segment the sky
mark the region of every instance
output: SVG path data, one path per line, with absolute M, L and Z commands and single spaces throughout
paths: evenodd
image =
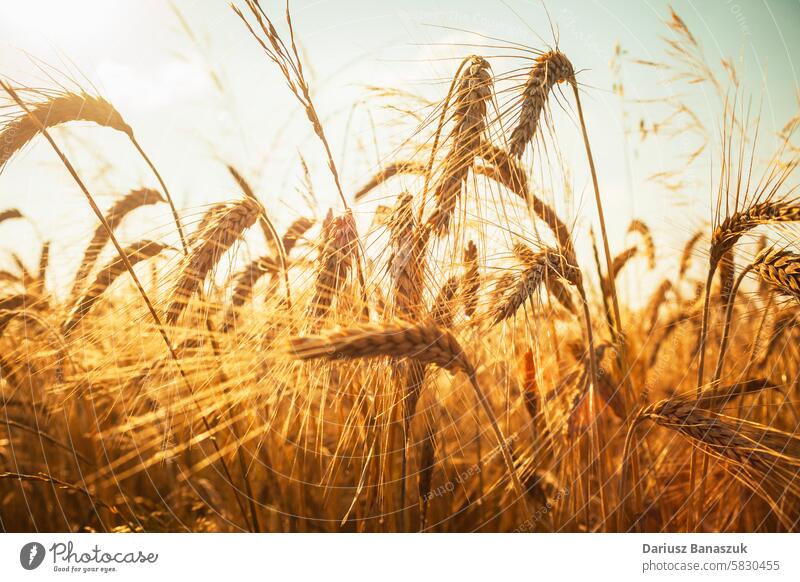
M 630 1 L 624 0 L 539 2 L 516 0 L 292 1 L 292 17 L 317 107 L 324 121 L 346 191 L 352 191 L 374 170 L 397 154 L 397 147 L 415 128 L 389 107 L 392 99 L 371 99 L 370 86 L 401 88 L 432 101 L 441 99 L 460 59 L 469 54 L 508 55 L 513 43 L 541 49 L 559 45 L 579 70 L 584 106 L 614 248 L 623 249 L 625 228 L 632 217 L 645 219 L 668 248 L 677 248 L 709 215 L 713 191 L 713 151 L 706 166 L 698 164 L 684 188 L 672 192 L 650 177 L 662 170 L 672 169 L 693 144 L 663 136 L 639 140 L 639 120 L 656 121 L 663 112 L 652 101 L 681 93 L 712 129 L 722 120 L 721 101 L 708 86 L 676 83 L 632 60 L 663 60 L 670 5 L 685 20 L 715 70 L 724 57 L 737 64 L 744 96 L 760 111 L 761 134 L 772 136 L 798 111 L 800 56 L 800 0 Z M 304 180 L 299 155 L 307 159 L 321 206 L 336 206 L 336 196 L 320 147 L 283 80 L 226 2 L 189 0 L 166 2 L 151 0 L 0 0 L 0 75 L 38 88 L 77 82 L 115 103 L 165 178 L 187 219 L 195 221 L 206 205 L 238 196 L 224 165 L 231 162 L 249 178 L 281 229 L 298 216 L 310 213 L 298 192 Z M 41 139 L 13 158 L 0 176 L 0 208 L 17 206 L 31 218 L 34 225 L 0 226 L 2 247 L 19 247 L 34 260 L 33 241 L 48 239 L 76 259 L 89 235 L 91 215 L 77 187 Z M 157 184 L 125 139 L 105 129 L 74 125 L 55 134 L 104 207 L 129 189 Z M 595 211 L 572 99 L 565 93 L 554 113 L 560 153 L 568 166 L 573 199 L 565 203 L 563 191 L 550 193 L 571 222 L 591 224 Z M 169 228 L 167 212 L 145 208 L 132 237 Z M 517 58 L 492 60 L 495 75 L 522 66 Z M 261 2 L 278 23 L 282 20 L 284 2 Z M 355 211 L 367 211 L 397 192 L 383 191 Z M 627 52 L 621 70 L 610 67 L 617 45 Z M 625 86 L 625 103 L 611 89 L 620 78 Z

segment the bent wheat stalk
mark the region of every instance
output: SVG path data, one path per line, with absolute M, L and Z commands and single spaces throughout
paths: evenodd
M 425 365 L 435 365 L 454 374 L 461 372 L 467 376 L 482 408 L 489 419 L 517 495 L 525 505 L 524 490 L 515 470 L 509 443 L 501 430 L 487 397 L 478 383 L 476 372 L 457 340 L 450 332 L 432 323 L 414 325 L 402 322 L 382 325 L 367 325 L 331 331 L 323 335 L 296 337 L 289 339 L 289 353 L 302 360 L 322 359 L 333 360 L 370 358 L 382 356 L 401 359 L 407 358 Z
M 141 207 L 165 201 L 159 192 L 146 188 L 142 188 L 130 192 L 113 204 L 106 214 L 106 221 L 112 229 L 116 229 L 126 216 L 135 210 Z M 89 244 L 86 249 L 78 270 L 74 278 L 70 297 L 74 300 L 82 290 L 86 278 L 95 265 L 98 257 L 109 239 L 108 233 L 102 223 L 96 229 Z
M 800 443 L 795 437 L 756 423 L 751 423 L 711 413 L 698 407 L 698 401 L 676 398 L 656 403 L 641 411 L 636 421 L 650 420 L 666 428 L 676 431 L 690 441 L 694 447 L 709 456 L 722 460 L 746 475 L 759 477 L 752 481 L 742 478 L 738 479 L 773 507 L 782 524 L 790 530 L 793 526 L 793 519 L 775 504 L 763 486 L 766 480 L 770 479 L 777 483 L 777 489 L 788 496 L 797 496 L 797 485 L 792 483 L 800 466 Z
M 412 161 L 398 161 L 386 165 L 381 169 L 354 194 L 354 200 L 359 201 L 379 185 L 398 175 L 405 174 L 413 174 L 424 175 L 426 170 L 426 165 Z

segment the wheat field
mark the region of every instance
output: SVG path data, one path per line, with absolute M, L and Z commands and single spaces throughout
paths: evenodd
M 0 531 L 519 532 L 797 531 L 800 527 L 800 352 L 800 257 L 795 233 L 800 214 L 794 117 L 777 136 L 758 135 L 758 115 L 731 65 L 725 78 L 711 72 L 691 31 L 675 12 L 667 16 L 670 60 L 635 63 L 710 86 L 725 98 L 722 118 L 689 122 L 721 129 L 714 175 L 708 180 L 714 215 L 677 250 L 660 243 L 645 220 L 632 220 L 622 248 L 613 248 L 604 213 L 610 212 L 592 151 L 592 122 L 581 106 L 593 89 L 582 84 L 582 65 L 554 47 L 505 46 L 514 61 L 464 52 L 433 103 L 416 100 L 401 86 L 385 93 L 415 120 L 397 155 L 363 176 L 354 190 L 340 180 L 336 143 L 326 133 L 289 12 L 245 0 L 232 6 L 244 36 L 262 51 L 265 67 L 277 67 L 302 112 L 315 135 L 317 160 L 329 174 L 337 205 L 291 216 L 288 227 L 277 228 L 274 204 L 233 164 L 229 165 L 231 195 L 201 208 L 181 208 L 132 127 L 110 101 L 82 87 L 32 88 L 4 77 L 0 105 L 0 168 L 27 163 L 21 151 L 41 141 L 79 188 L 94 217 L 81 227 L 92 236 L 68 282 L 53 283 L 50 243 L 42 245 L 37 265 L 25 264 L 6 237 L 1 242 L 8 259 L 0 273 Z M 121 136 L 149 170 L 148 182 L 101 204 L 86 174 L 59 139 L 64 129 L 75 133 L 95 125 Z M 542 173 L 562 174 L 566 164 L 585 167 L 591 177 L 586 203 L 594 219 L 578 224 L 544 190 Z M 145 206 L 159 212 L 168 226 L 146 239 L 126 240 L 119 226 L 134 224 Z M 0 230 L 27 217 L 0 191 Z M 577 137 L 580 155 L 565 162 L 551 144 L 566 133 Z M 632 296 L 618 282 L 634 263 L 648 276 Z M 682 120 L 641 131 L 692 131 Z M 574 124 L 556 128 L 554 108 L 565 108 Z M 313 202 L 317 198 L 310 181 L 302 195 Z M 686 114 L 687 104 L 672 102 L 668 106 Z

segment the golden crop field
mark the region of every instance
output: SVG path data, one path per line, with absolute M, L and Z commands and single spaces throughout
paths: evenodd
M 638 59 L 619 49 L 619 67 L 645 67 L 720 97 L 721 116 L 711 120 L 677 97 L 651 104 L 669 111 L 659 122 L 637 128 L 642 135 L 705 135 L 685 153 L 685 165 L 656 177 L 679 195 L 711 200 L 712 219 L 686 235 L 684 248 L 662 243 L 654 233 L 684 212 L 677 205 L 661 226 L 634 218 L 623 235 L 609 232 L 616 208 L 592 149 L 598 139 L 585 103 L 597 89 L 584 83 L 584 68 L 554 42 L 530 40 L 533 46 L 483 37 L 463 48 L 447 79 L 429 87 L 437 99 L 420 98 L 412 85 L 374 89 L 364 98 L 389 102 L 406 124 L 373 128 L 370 140 L 398 140 L 392 153 L 355 181 L 340 179 L 340 137 L 331 140 L 304 53 L 300 22 L 281 7 L 245 0 L 232 6 L 242 39 L 260 51 L 262 67 L 277 69 L 285 82 L 269 91 L 291 95 L 314 136 L 296 166 L 301 179 L 295 208 L 279 207 L 236 163 L 226 161 L 231 190 L 210 205 L 182 206 L 122 110 L 84 83 L 32 87 L 2 76 L 0 96 L 0 168 L 38 174 L 23 152 L 37 144 L 71 179 L 93 214 L 78 225 L 91 241 L 79 248 L 53 249 L 46 232 L 34 265 L 18 249 L 41 243 L 2 234 L 27 218 L 9 192 L 0 191 L 0 531 L 521 532 L 797 531 L 800 527 L 800 351 L 800 272 L 797 126 L 800 116 L 786 120 L 780 133 L 761 131 L 761 113 L 731 61 L 708 63 L 695 36 L 676 12 L 666 14 L 664 60 Z M 103 200 L 64 135 L 82 135 L 78 148 L 91 150 L 96 131 L 117 135 L 147 170 L 143 182 Z M 682 170 L 713 150 L 714 162 L 703 191 L 685 191 Z M 576 220 L 564 200 L 572 196 L 571 168 L 582 168 L 590 177 L 581 203 L 590 220 Z M 126 236 L 145 208 L 165 219 L 146 239 Z M 52 274 L 60 250 L 80 258 L 67 280 Z M 326 172 L 327 205 L 308 166 Z M 619 284 L 632 265 L 638 269 L 635 285 Z M 561 139 L 572 139 L 578 147 L 559 149 Z

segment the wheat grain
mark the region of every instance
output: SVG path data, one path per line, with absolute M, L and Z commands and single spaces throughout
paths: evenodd
M 782 294 L 800 301 L 800 255 L 789 251 L 772 248 L 767 248 L 760 253 L 753 262 L 753 268 L 765 282 L 771 285 Z

